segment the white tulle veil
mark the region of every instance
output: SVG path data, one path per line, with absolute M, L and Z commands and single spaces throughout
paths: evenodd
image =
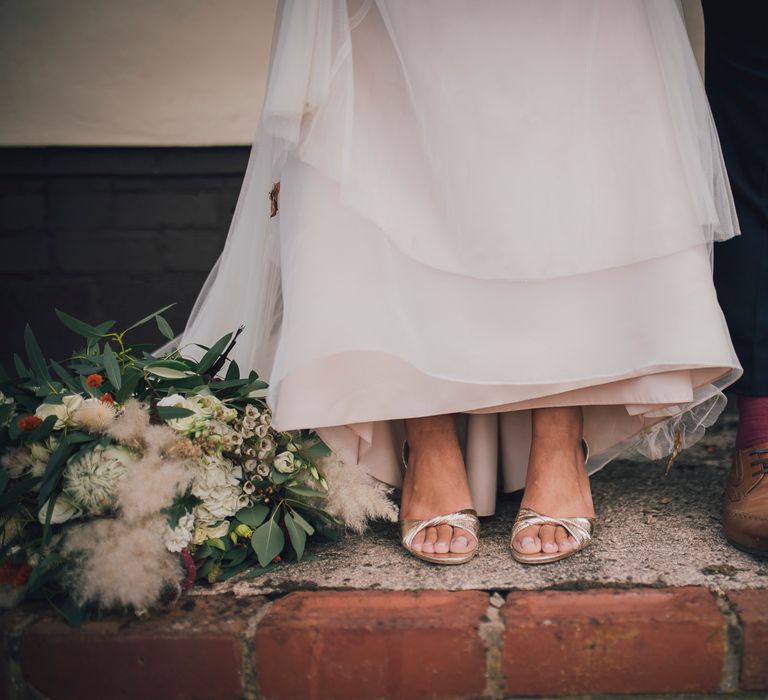
M 440 172 L 440 159 L 472 147 L 473 132 L 465 134 L 466 143 L 444 141 L 431 113 L 422 112 L 422 91 L 430 88 L 419 73 L 435 56 L 424 36 L 410 30 L 412 14 L 440 16 L 441 3 L 463 0 L 279 0 L 265 98 L 247 168 L 225 246 L 198 295 L 181 335 L 157 350 L 156 355 L 180 344 L 191 357 L 203 352 L 193 344 L 209 345 L 241 325 L 245 327 L 230 355 L 243 370 L 254 369 L 269 382 L 281 326 L 282 308 L 279 216 L 271 218 L 269 192 L 281 178 L 281 169 L 291 154 L 316 167 L 339 184 L 341 201 L 374 220 L 400 248 L 418 260 L 421 254 L 417 223 L 397 221 L 396 206 L 387 211 L 366 209 L 365 183 L 377 183 L 384 169 L 380 161 L 369 154 L 395 150 L 409 136 L 424 153 L 424 176 L 407 187 L 430 187 L 430 176 Z M 557 259 L 540 265 L 525 261 L 524 252 L 511 249 L 506 257 L 463 254 L 473 248 L 473 231 L 466 225 L 472 216 L 482 225 L 466 200 L 454 197 L 449 185 L 424 190 L 445 214 L 446 228 L 436 233 L 443 241 L 444 256 L 422 261 L 450 271 L 484 278 L 539 279 L 626 264 L 703 242 L 710 243 L 738 234 L 738 223 L 720 147 L 699 71 L 689 44 L 679 4 L 672 0 L 638 0 L 652 35 L 674 131 L 677 152 L 692 198 L 699 239 L 640 233 L 635 245 L 597 257 L 600 246 L 588 247 L 573 239 L 573 249 L 563 251 L 561 267 Z M 351 32 L 374 7 L 392 34 L 401 62 L 392 68 L 409 87 L 410 102 L 398 108 L 411 120 L 397 134 L 381 133 L 393 142 L 378 145 L 379 151 L 370 151 L 355 129 L 354 56 Z M 683 412 L 687 423 L 667 421 L 656 428 L 650 453 L 669 453 L 681 425 L 693 438 L 722 410 L 723 398 L 716 386 L 697 395 L 697 412 Z M 569 6 L 589 10 L 610 5 L 614 0 L 576 0 Z M 486 9 L 509 7 L 505 0 L 489 0 L 481 5 Z

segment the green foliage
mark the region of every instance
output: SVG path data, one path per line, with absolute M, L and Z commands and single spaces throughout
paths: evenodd
M 91 324 L 55 308 L 62 325 L 80 337 L 82 345 L 66 359 L 47 359 L 29 324 L 23 332 L 23 352 L 14 353 L 11 373 L 0 367 L 0 453 L 10 449 L 39 456 L 34 476 L 29 465 L 18 474 L 0 466 L 0 561 L 35 562 L 25 584 L 24 597 L 48 599 L 61 595 L 64 571 L 78 563 L 61 555 L 59 542 L 70 523 L 113 514 L 59 515 L 72 505 L 62 495 L 67 467 L 87 452 L 111 444 L 109 435 L 91 433 L 69 415 L 70 401 L 79 398 L 114 402 L 118 409 L 131 397 L 148 404 L 153 423 L 190 417 L 196 412 L 184 406 L 158 405 L 165 397 L 180 393 L 185 399 L 212 395 L 242 431 L 246 414 L 270 417 L 265 399 L 270 387 L 252 370 L 242 377 L 239 365 L 227 357 L 243 327 L 205 347 L 199 360 L 183 356 L 183 348 L 175 348 L 160 358 L 153 355 L 155 344 L 130 342 L 130 332 L 152 320 L 163 340 L 174 340 L 174 332 L 163 314 L 172 304 L 150 314 L 122 330 L 114 330 L 115 320 Z M 311 537 L 334 538 L 340 524 L 321 508 L 327 486 L 314 461 L 331 452 L 313 431 L 278 432 L 265 423 L 260 424 L 261 436 L 267 430 L 274 447 L 265 458 L 219 446 L 217 454 L 239 468 L 249 504 L 224 521 L 202 543 L 197 528 L 187 547 L 195 562 L 198 582 L 222 581 L 237 575 L 252 579 L 287 561 L 306 560 Z M 189 487 L 162 511 L 171 531 L 187 526 L 203 502 Z M 81 624 L 92 612 L 68 596 L 56 607 L 71 625 Z M 197 417 L 191 441 L 200 441 L 205 452 L 208 426 Z M 276 469 L 272 463 L 277 455 L 291 453 L 291 468 Z M 19 531 L 7 537 L 4 529 L 11 520 L 22 524 Z M 259 439 L 253 431 L 244 440 L 258 446 Z M 260 472 L 253 471 L 257 461 Z

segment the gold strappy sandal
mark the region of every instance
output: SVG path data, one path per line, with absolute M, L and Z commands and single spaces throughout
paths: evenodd
M 521 507 L 518 512 L 512 530 L 510 541 L 510 547 L 515 560 L 527 564 L 541 564 L 548 563 L 563 559 L 572 555 L 588 546 L 591 542 L 596 518 L 592 517 L 554 517 L 543 515 L 529 508 Z M 546 553 L 542 551 L 528 554 L 520 552 L 514 547 L 514 541 L 517 535 L 525 528 L 538 525 L 551 525 L 563 527 L 576 541 L 576 547 L 570 551 L 562 552 Z M 586 463 L 589 457 L 589 448 L 586 440 L 582 440 Z
M 416 519 L 402 519 L 398 521 L 400 529 L 401 543 L 410 554 L 422 560 L 433 563 L 452 565 L 466 563 L 476 555 L 479 548 L 479 535 L 480 523 L 476 512 L 473 508 L 469 508 L 424 520 Z M 413 550 L 412 545 L 413 541 L 417 534 L 429 527 L 435 527 L 440 525 L 448 525 L 468 531 L 474 538 L 476 543 L 473 549 L 465 553 L 429 553 Z M 407 441 L 403 441 L 402 458 L 404 467 L 407 468 L 407 458 L 406 453 Z

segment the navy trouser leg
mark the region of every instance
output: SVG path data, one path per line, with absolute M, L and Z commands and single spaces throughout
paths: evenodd
M 732 388 L 736 393 L 768 396 L 768 30 L 768 3 L 763 0 L 702 0 L 705 20 L 705 83 L 733 192 L 742 235 L 728 241 L 716 244 L 714 277 L 719 300 L 727 321 L 737 354 L 744 368 L 744 375 Z

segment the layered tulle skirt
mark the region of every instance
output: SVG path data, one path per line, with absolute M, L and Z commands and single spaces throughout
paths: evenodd
M 196 303 L 181 340 L 209 344 L 241 322 L 247 326 L 233 357 L 270 381 L 269 402 L 277 429 L 314 428 L 344 462 L 390 484 L 400 485 L 404 418 L 455 413 L 477 512 L 493 513 L 499 472 L 505 491 L 523 487 L 530 441 L 530 410 L 546 406 L 583 405 L 590 472 L 631 451 L 658 458 L 697 439 L 723 408 L 722 390 L 741 373 L 712 284 L 711 243 L 739 232 L 717 138 L 681 18 L 674 4 L 649 0 L 515 0 L 483 3 L 370 1 L 358 3 L 280 3 L 265 109 L 227 244 Z M 279 213 L 270 218 L 267 191 L 280 180 Z

